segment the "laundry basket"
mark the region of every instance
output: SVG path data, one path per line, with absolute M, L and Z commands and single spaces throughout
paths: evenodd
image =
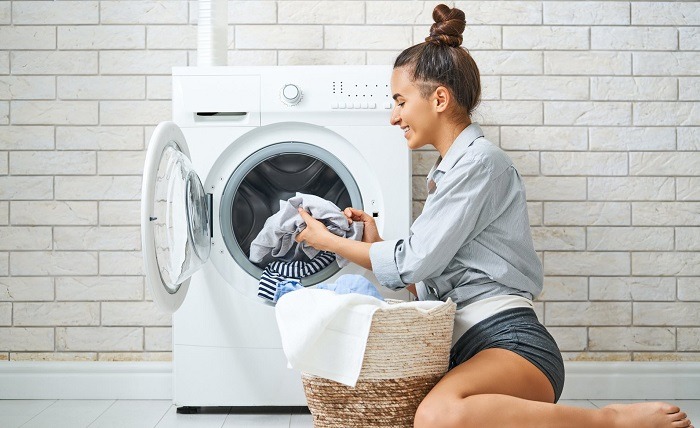
M 355 427 L 408 428 L 413 427 L 414 416 L 421 401 L 446 372 L 448 367 L 456 304 L 450 300 L 428 311 L 417 309 L 415 304 L 389 300 L 390 306 L 379 309 L 374 313 L 358 382 L 354 388 L 337 382 L 302 372 L 302 379 L 309 408 L 312 414 L 315 428 L 336 427 L 351 428 Z

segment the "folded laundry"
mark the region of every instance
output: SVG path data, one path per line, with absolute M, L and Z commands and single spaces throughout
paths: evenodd
M 332 263 L 335 259 L 335 254 L 326 251 L 320 253 L 310 261 L 303 261 L 283 262 L 279 261 L 271 262 L 263 271 L 259 283 L 258 296 L 264 299 L 276 302 L 275 294 L 280 282 L 290 279 L 300 279 L 316 273 L 320 271 Z
M 334 234 L 356 240 L 362 240 L 363 226 L 362 222 L 354 222 L 350 224 L 340 208 L 331 202 L 314 195 L 298 193 L 287 201 L 280 201 L 280 210 L 268 218 L 258 236 L 251 242 L 249 259 L 255 263 L 261 262 L 265 256 L 269 254 L 276 258 L 289 262 L 303 259 L 304 254 L 309 258 L 314 258 L 320 251 L 304 243 L 300 244 L 296 243 L 295 238 L 306 226 L 297 209 L 302 206 L 311 216 L 320 221 Z M 350 262 L 339 256 L 337 260 L 340 267 L 345 266 Z

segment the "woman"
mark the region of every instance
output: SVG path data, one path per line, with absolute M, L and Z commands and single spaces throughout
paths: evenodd
M 344 211 L 350 221 L 363 221 L 365 229 L 362 243 L 331 234 L 324 225 L 300 210 L 308 227 L 296 238 L 320 250 L 334 252 L 374 272 L 381 284 L 394 289 L 406 287 L 421 299 L 451 299 L 459 305 L 455 325 L 455 338 L 450 358 L 450 370 L 421 403 L 415 417 L 415 427 L 619 427 L 642 428 L 690 427 L 690 422 L 680 408 L 664 403 L 647 403 L 591 409 L 555 405 L 563 388 L 564 368 L 560 352 L 553 338 L 538 321 L 532 308 L 532 300 L 542 289 L 542 267 L 533 247 L 522 180 L 505 153 L 485 139 L 477 123 L 471 123 L 470 116 L 479 102 L 480 85 L 478 68 L 466 50 L 460 47 L 466 22 L 462 10 L 439 4 L 433 12 L 434 23 L 427 41 L 404 50 L 396 60 L 390 82 L 396 103 L 390 122 L 403 130 L 409 149 L 433 146 L 441 155 L 428 175 L 428 196 L 422 213 L 415 221 L 406 240 L 382 241 L 373 218 L 360 210 L 348 208 Z

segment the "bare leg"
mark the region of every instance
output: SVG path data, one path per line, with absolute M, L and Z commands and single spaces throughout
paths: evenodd
M 506 428 L 510 427 L 519 428 L 564 428 L 674 428 L 693 427 L 685 415 L 678 407 L 664 403 L 641 403 L 630 405 L 614 405 L 599 409 L 587 409 L 554 404 L 554 391 L 548 379 L 538 368 L 522 357 L 510 351 L 496 348 L 485 350 L 449 372 L 424 399 L 416 412 L 415 428 L 484 428 L 491 427 Z

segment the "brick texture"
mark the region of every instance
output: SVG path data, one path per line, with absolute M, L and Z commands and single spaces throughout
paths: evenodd
M 483 101 L 472 119 L 482 124 L 488 138 L 508 152 L 525 181 L 534 243 L 545 269 L 545 288 L 535 305 L 539 317 L 550 328 L 568 360 L 646 360 L 700 361 L 700 130 L 700 9 L 695 1 L 447 1 L 467 12 L 464 47 L 468 48 L 482 71 Z M 197 2 L 180 0 L 26 1 L 0 1 L 0 332 L 0 358 L 21 361 L 156 361 L 169 359 L 172 347 L 170 319 L 155 309 L 144 283 L 139 228 L 139 203 L 145 146 L 156 124 L 171 117 L 171 67 L 196 64 Z M 279 1 L 229 1 L 228 56 L 230 65 L 389 64 L 401 50 L 427 36 L 435 1 Z M 413 218 L 419 215 L 426 197 L 425 176 L 438 155 L 434 150 L 413 152 Z

